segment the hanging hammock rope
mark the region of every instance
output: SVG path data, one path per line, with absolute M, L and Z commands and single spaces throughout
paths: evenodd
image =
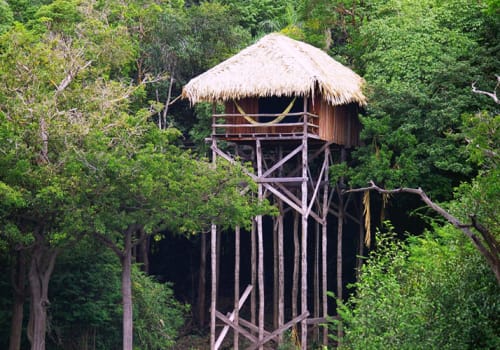
M 295 96 L 292 101 L 290 103 L 281 114 L 277 115 L 274 119 L 268 122 L 259 122 L 254 119 L 246 114 L 246 113 L 240 105 L 235 101 L 233 101 L 240 114 L 250 123 L 256 125 L 264 126 L 277 124 L 283 120 L 291 110 L 295 102 L 296 98 Z

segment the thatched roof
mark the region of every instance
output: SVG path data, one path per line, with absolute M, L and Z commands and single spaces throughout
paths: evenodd
M 351 70 L 336 61 L 320 49 L 277 33 L 273 33 L 264 37 L 254 44 L 244 49 L 239 53 L 191 80 L 184 88 L 182 94 L 184 98 L 188 98 L 192 104 L 203 101 L 223 101 L 257 96 L 261 97 L 272 96 L 313 96 L 319 93 L 331 104 L 336 105 L 355 102 L 361 105 L 366 104 L 366 99 L 361 90 L 364 80 Z

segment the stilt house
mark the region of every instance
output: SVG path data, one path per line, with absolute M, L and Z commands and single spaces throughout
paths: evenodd
M 220 102 L 225 104 L 225 115 L 218 116 L 219 125 L 214 127 L 213 136 L 230 140 L 241 140 L 255 137 L 286 138 L 301 135 L 305 130 L 310 138 L 331 142 L 348 147 L 355 146 L 359 143 L 360 124 L 357 115 L 359 107 L 367 103 L 362 91 L 363 79 L 351 70 L 336 61 L 321 50 L 305 43 L 291 39 L 281 34 L 270 34 L 237 54 L 190 81 L 183 89 L 183 96 L 194 104 L 198 102 Z
M 342 195 L 333 196 L 335 188 L 329 184 L 328 168 L 334 161 L 343 161 L 347 150 L 358 145 L 361 126 L 357 111 L 367 103 L 362 91 L 364 80 L 350 69 L 337 62 L 320 49 L 280 34 L 269 34 L 237 54 L 190 81 L 183 89 L 183 96 L 193 104 L 200 102 L 214 102 L 214 112 L 210 142 L 214 157 L 222 157 L 234 163 L 247 151 L 246 161 L 251 161 L 255 168 L 249 175 L 257 182 L 259 198 L 269 197 L 280 209 L 280 215 L 275 220 L 272 234 L 263 234 L 264 227 L 261 215 L 255 219 L 251 234 L 252 278 L 244 293 L 240 296 L 240 231 L 236 230 L 235 247 L 234 308 L 228 316 L 218 311 L 217 295 L 218 263 L 216 226 L 211 229 L 211 349 L 218 349 L 229 328 L 234 332 L 234 349 L 238 349 L 241 340 L 250 349 L 263 349 L 268 342 L 280 343 L 283 332 L 300 323 L 299 337 L 302 349 L 306 349 L 312 331 L 324 345 L 329 341 L 325 330 L 319 339 L 318 324 L 325 322 L 329 309 L 327 296 L 328 278 L 335 275 L 327 269 L 328 241 L 332 236 L 327 227 L 329 214 L 336 217 L 337 241 L 337 285 L 342 285 L 342 225 L 350 217 L 362 229 L 361 219 L 356 221 L 355 215 L 346 214 Z M 273 299 L 273 330 L 265 329 L 270 322 L 266 317 L 264 304 L 271 294 Z M 264 247 L 267 243 L 273 246 L 273 269 L 264 269 Z M 251 321 L 238 317 L 240 310 L 249 294 L 251 299 Z M 284 260 L 293 261 L 293 277 L 285 271 Z M 219 140 L 234 145 L 234 151 L 218 148 Z M 270 273 L 274 281 L 272 288 L 266 287 L 263 282 Z M 225 112 L 216 114 L 215 103 L 224 104 Z M 216 328 L 216 319 L 226 325 L 219 333 Z M 284 234 L 284 227 L 293 227 L 293 244 L 290 233 Z M 284 251 L 282 242 L 295 248 L 290 251 Z M 294 224 L 285 225 L 284 220 L 293 216 Z M 311 241 L 308 234 L 316 239 L 311 250 Z M 308 261 L 314 261 L 314 268 L 308 268 Z

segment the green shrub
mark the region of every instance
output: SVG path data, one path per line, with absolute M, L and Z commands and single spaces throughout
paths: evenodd
M 146 350 L 168 349 L 174 345 L 179 329 L 184 323 L 184 317 L 189 307 L 180 303 L 176 300 L 170 283 L 160 284 L 152 278 L 135 268 L 132 275 L 133 291 L 134 319 L 134 344 L 137 349 Z
M 394 233 L 378 234 L 376 251 L 372 252 L 367 262 L 362 269 L 360 281 L 354 285 L 356 292 L 347 303 L 338 309 L 343 322 L 345 334 L 341 349 L 454 349 L 500 349 L 500 302 L 498 298 L 500 290 L 493 275 L 483 259 L 465 238 L 451 226 L 435 228 L 434 232 L 428 232 L 422 237 L 412 237 L 404 241 L 397 240 Z

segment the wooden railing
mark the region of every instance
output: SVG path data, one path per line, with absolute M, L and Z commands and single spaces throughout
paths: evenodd
M 319 119 L 317 115 L 306 112 L 288 113 L 279 123 L 269 124 L 265 124 L 280 116 L 280 114 L 245 114 L 259 123 L 250 123 L 242 114 L 214 114 L 212 122 L 212 136 L 220 138 L 244 138 L 263 137 L 272 138 L 301 137 L 305 136 L 315 138 L 319 137 Z

